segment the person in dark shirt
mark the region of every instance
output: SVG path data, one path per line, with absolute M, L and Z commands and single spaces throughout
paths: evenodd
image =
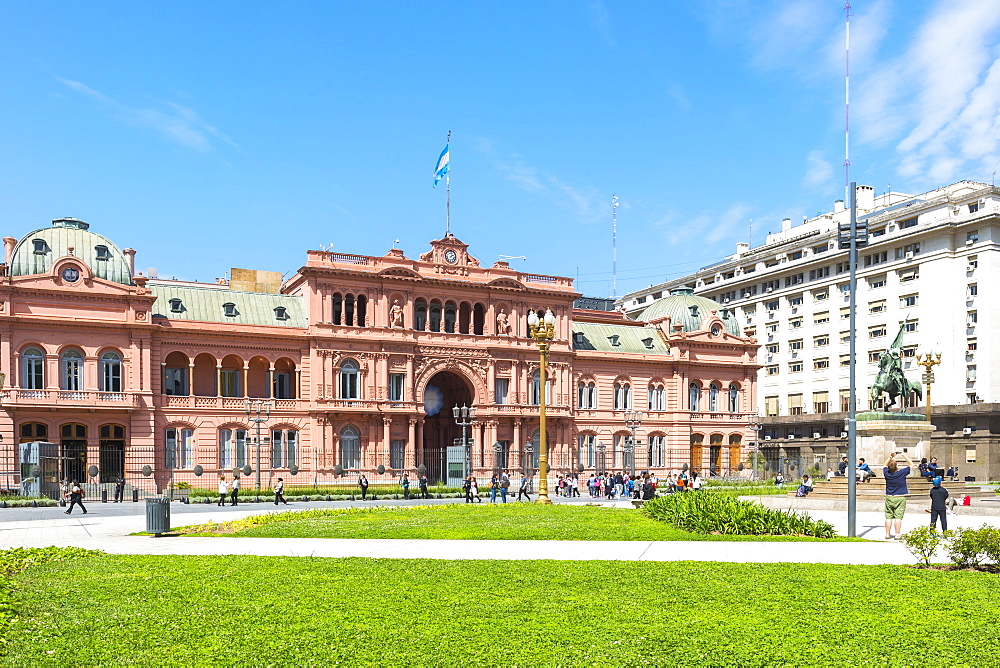
M 838 470 L 838 475 L 842 476 L 846 476 L 846 471 L 849 466 L 848 459 L 847 457 L 843 457 L 839 465 Z
M 906 496 L 908 492 L 906 478 L 909 474 L 913 463 L 906 454 L 892 452 L 886 462 L 882 473 L 885 481 L 885 527 L 887 540 L 894 539 L 900 535 L 902 522 L 906 507 Z M 907 466 L 900 468 L 895 460 L 896 454 L 901 454 L 907 462 Z
M 930 511 L 931 515 L 930 526 L 933 530 L 935 528 L 939 517 L 942 531 L 947 531 L 947 507 L 946 503 L 949 496 L 948 490 L 942 486 L 942 478 L 936 475 L 932 480 L 933 486 L 930 491 L 931 504 Z

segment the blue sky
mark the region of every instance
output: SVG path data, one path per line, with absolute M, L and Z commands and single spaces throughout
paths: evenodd
M 449 129 L 452 133 L 452 230 L 485 265 L 506 254 L 523 271 L 578 277 L 577 290 L 596 297 L 612 294 L 611 195 L 618 194 L 617 293 L 622 294 L 717 261 L 747 239 L 752 218 L 754 246 L 786 216 L 795 220 L 827 210 L 844 194 L 843 3 L 830 1 L 701 0 L 695 3 L 626 1 L 392 2 L 5 2 L 0 37 L 0 230 L 17 238 L 62 216 L 78 216 L 120 245 L 137 248 L 137 267 L 188 280 L 212 280 L 234 266 L 293 272 L 304 263 L 306 249 L 332 244 L 337 252 L 382 255 L 395 241 L 413 258 L 444 233 L 444 189 L 431 187 L 433 167 Z M 912 194 L 963 179 L 989 181 L 1000 160 L 1000 14 L 990 1 L 855 1 L 852 21 L 852 180 Z

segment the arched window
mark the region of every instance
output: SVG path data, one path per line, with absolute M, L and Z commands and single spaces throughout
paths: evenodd
M 735 413 L 739 412 L 738 404 L 739 390 L 738 386 L 733 382 L 729 387 L 728 397 L 729 399 L 728 403 L 729 413 Z
M 271 468 L 289 468 L 294 465 L 298 465 L 298 432 L 295 430 L 288 430 L 274 429 L 272 432 L 272 443 Z
M 430 331 L 437 332 L 441 331 L 441 303 L 437 300 L 431 300 L 429 311 L 429 327 Z
M 340 399 L 359 399 L 359 364 L 354 360 L 349 358 L 342 361 L 340 371 Z
M 583 464 L 586 468 L 594 468 L 595 463 L 596 434 L 588 433 L 590 434 L 580 434 L 578 437 L 578 454 L 579 462 Z
M 616 382 L 614 385 L 614 401 L 613 410 L 627 410 L 631 408 L 631 399 L 630 384 L 626 382 Z
M 580 409 L 595 409 L 597 406 L 596 384 L 592 381 L 589 382 L 583 381 L 578 382 L 578 404 Z
M 478 335 L 483 335 L 484 331 L 485 315 L 485 308 L 480 302 L 474 305 L 473 314 L 473 334 Z
M 165 464 L 168 469 L 186 469 L 192 467 L 193 438 L 193 430 L 189 428 L 178 427 L 166 428 L 165 435 Z
M 62 390 L 71 391 L 80 391 L 83 386 L 83 355 L 80 351 L 73 349 L 68 349 L 63 352 L 61 358 L 61 382 L 60 386 Z
M 648 410 L 653 411 L 661 411 L 665 410 L 664 389 L 662 385 L 650 385 L 648 391 Z
M 700 397 L 701 389 L 699 384 L 695 382 L 689 383 L 689 410 L 694 411 L 700 411 Z
M 343 297 L 339 292 L 332 295 L 332 321 L 334 325 L 340 325 L 342 321 L 343 307 Z
M 344 324 L 348 326 L 353 326 L 355 323 L 354 317 L 355 313 L 355 297 L 351 294 L 346 294 L 344 298 Z
M 719 386 L 712 382 L 709 389 L 709 411 L 714 412 L 718 411 Z
M 427 303 L 423 298 L 419 298 L 414 303 L 414 329 L 420 331 L 426 331 L 427 323 Z
M 228 469 L 236 467 L 242 467 L 246 465 L 246 435 L 247 433 L 245 429 L 221 429 L 219 432 L 219 465 L 221 469 Z
M 366 326 L 367 314 L 367 299 L 365 295 L 359 294 L 356 299 L 356 324 L 358 327 L 362 327 Z
M 22 378 L 22 388 L 32 390 L 42 390 L 45 388 L 44 375 L 44 355 L 40 349 L 32 347 L 22 352 L 21 356 Z
M 356 427 L 349 425 L 341 429 L 340 438 L 340 463 L 343 469 L 359 469 L 361 460 L 360 433 Z
M 457 314 L 456 304 L 450 301 L 445 304 L 444 313 L 444 331 L 447 333 L 455 333 L 455 329 Z
M 122 371 L 121 358 L 118 353 L 109 351 L 102 355 L 100 361 L 100 390 L 104 392 L 113 392 L 117 393 L 122 391 Z
M 531 376 L 530 388 L 529 405 L 540 405 L 540 373 L 538 369 L 536 369 Z
M 661 434 L 656 434 L 649 437 L 648 464 L 649 468 L 657 468 L 665 466 L 665 436 Z
M 23 443 L 37 441 L 46 441 L 48 437 L 48 429 L 46 424 L 35 422 L 29 422 L 20 424 L 20 435 L 19 442 Z

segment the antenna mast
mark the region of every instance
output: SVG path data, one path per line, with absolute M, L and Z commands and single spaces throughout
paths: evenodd
M 850 194 L 849 190 L 850 184 L 849 170 L 850 166 L 849 153 L 849 69 L 850 58 L 849 56 L 850 46 L 850 25 L 851 7 L 850 0 L 847 0 L 845 4 L 845 159 L 844 163 L 845 173 L 845 202 L 850 201 Z
M 613 194 L 612 201 L 613 242 L 613 272 L 612 298 L 617 298 L 617 273 L 616 269 L 617 261 L 616 238 L 616 211 L 619 204 L 616 194 Z

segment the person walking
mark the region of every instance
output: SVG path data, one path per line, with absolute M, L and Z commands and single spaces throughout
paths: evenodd
M 465 503 L 474 503 L 472 494 L 473 486 L 473 478 L 470 474 L 463 483 L 463 490 L 465 494 Z
M 502 503 L 506 503 L 507 501 L 508 490 L 510 486 L 510 480 L 508 475 L 505 470 L 501 475 L 500 482 L 499 480 L 500 487 L 500 491 Z
M 84 506 L 82 501 L 83 495 L 83 491 L 78 482 L 74 480 L 71 485 L 69 494 L 70 502 L 68 509 L 65 512 L 65 514 L 70 514 L 75 504 L 79 506 L 85 515 L 88 512 Z
M 947 500 L 949 496 L 948 490 L 942 486 L 942 480 L 941 476 L 936 476 L 931 479 L 933 485 L 929 493 L 931 500 L 930 511 L 931 517 L 930 522 L 930 526 L 932 530 L 936 528 L 937 521 L 940 517 L 941 531 L 947 531 Z
M 238 498 L 240 487 L 240 477 L 237 475 L 235 475 L 231 484 L 230 489 L 231 506 L 235 506 L 238 505 Z
M 912 462 L 906 454 L 892 452 L 886 462 L 883 471 L 885 483 L 885 527 L 887 540 L 895 539 L 900 536 L 903 517 L 906 509 L 906 496 L 908 492 L 906 478 L 912 469 Z M 901 454 L 906 460 L 908 466 L 900 468 L 895 460 L 896 454 Z
M 358 483 L 361 490 L 362 501 L 365 501 L 369 485 L 369 483 L 365 475 L 360 475 Z
M 274 490 L 275 498 L 274 505 L 278 505 L 279 501 L 284 503 L 285 505 L 289 505 L 283 494 L 284 485 L 283 482 L 283 478 L 278 477 L 277 482 Z
M 409 501 L 409 492 L 410 482 L 407 474 L 404 473 L 401 480 L 401 485 L 404 495 L 404 499 Z
M 482 499 L 479 494 L 479 489 L 478 482 L 475 477 L 472 477 L 471 488 L 472 494 L 475 501 L 482 504 Z
M 496 504 L 496 498 L 499 486 L 498 476 L 495 474 L 491 477 L 490 486 L 490 504 Z
M 219 500 L 217 504 L 219 506 L 224 506 L 226 501 L 227 496 L 229 491 L 229 488 L 224 475 L 220 475 L 218 486 Z
M 425 499 L 429 498 L 428 487 L 428 480 L 425 475 L 421 475 L 418 480 L 418 483 L 422 499 Z
M 519 491 L 517 501 L 521 500 L 522 494 L 529 503 L 531 500 L 528 491 L 529 478 L 525 475 L 522 475 L 519 487 Z
M 115 486 L 114 497 L 114 502 L 123 502 L 124 490 L 126 482 L 121 472 L 114 481 Z

